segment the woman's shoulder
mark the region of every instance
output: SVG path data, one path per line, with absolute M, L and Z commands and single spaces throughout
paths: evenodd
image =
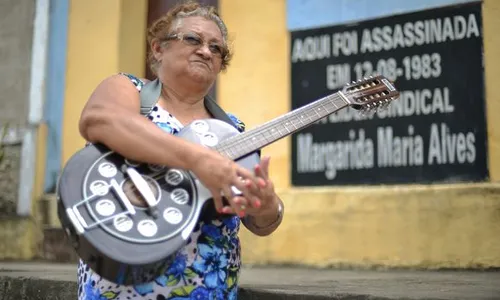
M 132 74 L 123 72 L 120 72 L 119 75 L 122 75 L 127 77 L 134 85 L 137 89 L 139 91 L 141 91 L 142 87 L 147 83 L 151 80 L 149 80 L 144 78 L 140 78 Z M 240 132 L 244 132 L 245 130 L 245 123 L 238 117 L 235 114 L 227 112 L 228 117 L 229 117 L 236 126 Z

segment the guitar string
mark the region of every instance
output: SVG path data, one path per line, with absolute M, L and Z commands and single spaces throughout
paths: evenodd
M 295 130 L 294 131 L 301 128 L 301 125 L 296 126 L 295 124 L 304 123 L 303 118 L 298 118 L 305 116 L 311 120 L 316 115 L 321 116 L 316 121 L 326 116 L 333 113 L 344 105 L 346 105 L 342 98 L 336 93 L 315 101 L 296 110 L 289 115 L 282 116 L 255 128 L 247 134 L 237 135 L 224 141 L 216 147 L 216 151 L 223 152 L 234 159 L 234 156 L 241 156 L 241 153 L 234 153 L 231 149 L 237 149 L 234 151 L 247 152 L 245 148 L 252 146 L 252 143 L 262 143 L 263 140 L 267 141 L 264 133 L 281 123 L 288 122 L 295 126 Z M 287 132 L 283 135 L 279 129 L 277 129 L 279 138 L 291 133 L 289 129 L 283 126 Z M 324 108 L 322 112 L 327 111 L 328 113 L 322 117 L 316 108 Z M 325 108 L 325 105 L 334 106 L 333 111 L 329 112 L 329 108 Z M 342 100 L 342 104 L 337 104 L 338 100 Z M 274 141 L 273 134 L 275 133 L 269 133 Z M 315 121 L 313 121 L 308 124 L 314 123 Z
M 295 131 L 302 128 L 299 124 L 299 128 L 295 125 L 297 120 L 305 126 L 309 125 L 320 119 L 348 106 L 344 99 L 337 93 L 335 93 L 324 97 L 297 109 L 289 114 L 284 115 L 255 128 L 251 132 L 247 134 L 238 135 L 233 138 L 224 141 L 212 149 L 235 159 L 235 156 L 240 156 L 244 155 L 244 152 L 248 152 L 248 147 L 255 146 L 255 139 L 257 135 L 265 136 L 264 132 L 275 127 L 279 124 L 287 121 L 295 127 Z M 288 132 L 283 135 L 278 129 L 278 135 L 282 137 L 273 138 L 276 142 L 276 140 L 291 133 L 290 131 L 285 125 L 284 127 Z M 123 191 L 127 193 L 138 191 L 137 187 L 133 186 Z M 150 176 L 154 181 L 165 175 L 159 173 L 155 176 Z M 312 122 L 304 125 L 303 118 L 304 114 Z M 320 117 L 313 121 L 312 119 L 314 115 L 318 115 Z M 324 108 L 321 111 L 322 114 L 318 113 L 317 108 Z M 235 153 L 231 149 L 235 149 L 243 154 Z M 257 142 L 262 143 L 262 139 L 257 138 Z M 266 142 L 270 142 L 265 137 Z M 332 108 L 332 112 L 328 110 Z M 302 110 L 303 114 L 299 114 Z M 326 110 L 327 114 L 323 114 Z M 254 140 L 252 143 L 248 141 Z
M 317 114 L 316 108 L 320 106 L 324 107 L 323 102 L 325 101 L 318 100 L 297 110 L 292 114 L 287 116 L 287 115 L 278 118 L 256 128 L 249 133 L 245 135 L 241 136 L 235 136 L 235 138 L 224 141 L 217 149 L 222 152 L 226 152 L 228 154 L 228 150 L 232 148 L 238 148 L 239 145 L 244 146 L 249 144 L 248 141 L 253 140 L 258 136 L 265 136 L 266 131 L 271 132 L 269 130 L 281 123 L 285 122 L 289 122 L 294 125 L 295 129 L 298 127 L 294 124 L 298 124 L 297 120 L 304 124 L 303 119 L 298 117 L 305 115 L 311 119 L 312 115 L 307 111 L 300 115 L 300 112 L 309 108 Z M 287 133 L 290 133 L 290 131 L 285 125 L 284 129 L 288 131 Z M 278 127 L 278 133 L 281 137 L 282 134 Z M 263 139 L 259 138 L 257 142 L 262 142 Z M 274 133 L 270 133 L 272 137 L 273 134 Z
M 238 157 L 241 156 L 246 152 L 248 152 L 248 148 L 255 145 L 256 142 L 262 143 L 263 140 L 265 140 L 264 144 L 269 142 L 265 137 L 265 132 L 281 123 L 288 121 L 296 128 L 293 131 L 299 130 L 306 126 L 311 124 L 320 119 L 348 106 L 348 105 L 338 92 L 333 94 L 329 95 L 310 103 L 282 116 L 268 122 L 255 128 L 249 133 L 235 136 L 224 141 L 212 149 L 235 159 L 237 155 Z M 271 132 L 271 140 L 275 141 L 287 135 L 291 134 L 289 129 L 285 125 L 283 126 L 288 132 L 283 134 L 278 130 L 278 138 L 273 138 L 273 137 Z M 133 185 L 127 189 L 122 189 L 126 193 L 135 192 L 139 189 L 134 185 Z M 151 176 L 154 181 L 164 176 L 160 171 L 157 175 Z M 304 125 L 303 118 L 304 114 L 310 119 L 310 123 Z M 319 116 L 318 120 L 312 121 L 313 116 L 311 112 L 313 112 Z M 303 126 L 298 128 L 295 124 L 298 119 Z M 321 113 L 327 112 L 326 114 L 322 115 L 315 109 L 322 107 Z M 244 153 L 240 154 L 231 151 L 235 148 Z M 329 112 L 329 107 L 325 107 L 325 105 L 334 106 L 333 110 Z M 257 138 L 260 134 L 264 139 Z M 339 105 L 337 100 L 341 100 L 341 104 Z M 299 113 L 303 111 L 303 115 Z M 249 143 L 252 139 L 254 141 Z
M 239 148 L 244 151 L 245 144 L 250 139 L 259 134 L 257 132 L 266 130 L 276 125 L 273 123 L 280 123 L 288 120 L 290 123 L 294 123 L 289 119 L 297 119 L 303 124 L 303 120 L 298 118 L 299 111 L 310 109 L 310 112 L 304 112 L 301 116 L 306 115 L 310 120 L 313 116 L 311 112 L 313 112 L 321 117 L 320 118 L 324 117 L 319 114 L 316 109 L 320 107 L 328 112 L 325 116 L 330 114 L 341 108 L 334 102 L 340 99 L 344 102 L 342 98 L 336 93 L 315 101 L 296 110 L 290 115 L 284 115 L 254 129 L 251 134 L 249 134 L 240 140 L 232 141 L 224 145 L 219 150 L 217 146 L 213 149 L 219 152 L 225 152 L 229 149 L 234 148 Z M 128 188 L 123 190 L 126 194 L 135 193 L 139 189 L 133 185 Z M 150 177 L 154 180 L 159 179 L 165 175 L 159 173 Z M 329 112 L 327 107 L 326 109 L 325 104 L 334 106 L 333 112 Z M 278 130 L 279 135 L 283 134 Z M 293 126 L 297 129 L 297 126 Z M 286 130 L 290 133 L 290 130 Z M 310 124 L 314 122 L 313 120 Z
M 292 124 L 299 122 L 291 122 L 298 120 L 305 126 L 302 118 L 304 114 L 310 121 L 309 125 L 320 119 L 337 111 L 347 106 L 343 98 L 337 93 L 335 93 L 315 101 L 292 112 L 292 114 L 284 115 L 255 128 L 248 134 L 240 136 L 238 135 L 223 142 L 213 149 L 234 159 L 234 156 L 241 156 L 245 154 L 237 154 L 230 150 L 235 148 L 241 152 L 247 152 L 248 148 L 253 145 L 248 142 L 259 135 L 265 135 L 261 133 L 274 127 L 278 124 L 287 121 L 288 121 Z M 133 185 L 126 190 L 124 188 L 125 193 L 135 192 L 139 189 Z M 150 176 L 154 181 L 165 175 L 159 173 L 155 176 Z M 322 115 L 316 110 L 318 108 L 323 108 L 322 113 L 327 112 L 326 114 Z M 319 116 L 318 120 L 312 121 L 313 114 L 315 114 Z M 285 135 L 290 133 L 290 129 L 284 128 L 288 131 Z M 278 134 L 281 136 L 285 136 L 278 130 Z M 306 110 L 302 115 L 298 112 Z M 295 130 L 300 129 L 300 124 L 298 129 L 294 124 Z M 262 142 L 262 139 L 257 138 L 258 142 Z M 333 110 L 329 111 L 332 107 L 333 105 Z
M 321 117 L 316 120 L 311 122 L 305 126 L 309 125 L 322 118 L 344 108 L 349 105 L 338 92 L 337 92 L 303 106 L 292 112 L 270 121 L 265 124 L 255 128 L 247 134 L 237 135 L 224 141 L 215 147 L 219 152 L 223 152 L 233 159 L 240 157 L 250 152 L 246 147 L 261 148 L 251 144 L 257 142 L 262 143 L 263 139 L 267 141 L 264 133 L 269 129 L 288 120 L 297 130 L 297 127 L 293 121 L 299 120 L 304 125 L 303 119 L 297 117 L 304 115 L 310 119 L 313 117 L 314 113 Z M 374 99 L 374 105 L 370 110 L 376 109 L 380 105 L 379 101 L 383 100 L 387 101 L 387 95 L 386 97 Z M 326 109 L 320 112 L 328 111 L 323 116 L 319 114 L 317 108 L 321 106 Z M 279 136 L 276 140 L 284 136 L 278 129 Z M 233 149 L 240 150 L 241 153 L 229 151 Z M 290 134 L 290 130 L 285 126 L 282 127 Z M 302 115 L 298 112 L 305 110 L 307 111 Z M 329 111 L 330 105 L 334 107 L 332 111 Z M 262 138 L 256 137 L 260 135 L 264 136 Z M 328 108 L 324 107 L 328 104 Z

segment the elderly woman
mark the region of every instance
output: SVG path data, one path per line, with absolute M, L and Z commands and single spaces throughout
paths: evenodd
M 178 251 L 173 262 L 164 275 L 152 282 L 135 286 L 122 286 L 108 281 L 92 271 L 84 262 L 80 261 L 78 273 L 79 299 L 237 299 L 238 279 L 241 262 L 238 234 L 240 221 L 254 234 L 264 236 L 273 232 L 281 224 L 283 207 L 280 199 L 275 193 L 272 182 L 268 177 L 269 157 L 262 158 L 253 173 L 212 150 L 186 141 L 175 136 L 184 126 L 197 119 L 214 118 L 205 105 L 205 98 L 220 71 L 225 70 L 230 61 L 231 53 L 227 46 L 227 31 L 226 26 L 213 8 L 191 2 L 177 5 L 152 25 L 148 33 L 150 49 L 149 59 L 151 68 L 162 84 L 162 93 L 147 119 L 140 114 L 140 101 L 139 92 L 146 81 L 129 74 L 117 74 L 103 80 L 92 94 L 81 115 L 80 132 L 88 142 L 101 143 L 123 156 L 133 160 L 191 170 L 212 193 L 214 213 L 207 218 L 201 218 L 188 243 Z M 244 124 L 235 116 L 229 115 L 239 130 L 244 131 Z M 243 193 L 239 196 L 234 196 L 231 191 L 233 185 Z M 227 202 L 221 201 L 223 195 Z

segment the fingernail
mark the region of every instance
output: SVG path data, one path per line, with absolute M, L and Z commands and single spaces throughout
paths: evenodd
M 259 183 L 261 187 L 265 187 L 266 185 L 266 183 L 263 179 L 259 178 Z
M 261 204 L 260 200 L 256 200 L 254 201 L 254 205 L 256 208 L 260 208 Z
M 245 212 L 244 211 L 240 211 L 239 213 L 239 217 L 241 218 L 245 216 Z

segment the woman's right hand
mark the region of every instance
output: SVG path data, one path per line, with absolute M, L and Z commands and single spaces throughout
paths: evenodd
M 243 195 L 247 199 L 255 199 L 256 197 L 251 192 L 250 186 L 258 184 L 258 179 L 253 172 L 239 165 L 232 160 L 225 157 L 217 152 L 207 148 L 202 148 L 193 162 L 191 169 L 201 182 L 212 194 L 216 210 L 221 213 L 224 205 L 222 197 L 226 198 L 231 206 L 233 213 L 240 214 L 241 210 L 241 203 L 236 203 L 232 200 L 235 196 L 232 190 L 233 186 L 237 188 Z M 248 205 L 254 205 L 252 200 Z

